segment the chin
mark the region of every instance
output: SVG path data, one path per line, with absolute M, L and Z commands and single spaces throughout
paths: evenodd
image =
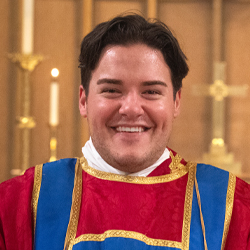
M 145 154 L 140 155 L 136 154 L 137 155 L 131 154 L 125 154 L 127 155 L 118 156 L 113 158 L 115 165 L 114 167 L 118 169 L 123 171 L 132 173 L 137 172 L 146 168 L 150 166 L 152 164 L 151 162 L 152 160 L 147 154 L 145 158 Z

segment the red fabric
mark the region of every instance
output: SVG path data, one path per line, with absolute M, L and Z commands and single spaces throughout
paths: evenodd
M 159 176 L 163 175 L 170 174 L 171 170 L 170 170 L 169 166 L 172 161 L 170 157 L 160 165 L 148 175 L 148 177 L 155 176 Z M 181 162 L 184 166 L 185 165 L 188 163 L 183 159 L 182 158 Z M 168 148 L 168 150 L 172 152 L 175 157 L 177 153 L 174 151 Z
M 148 177 L 159 176 L 163 175 L 170 174 L 170 170 L 171 171 L 169 167 L 169 166 L 171 162 L 171 158 L 169 158 L 161 164 L 148 175 Z
M 82 203 L 84 207 L 81 212 L 78 230 L 78 235 L 84 232 L 103 232 L 113 221 L 117 222 L 117 230 L 121 225 L 124 230 L 130 230 L 136 227 L 135 231 L 144 233 L 149 237 L 159 236 L 162 232 L 161 227 L 165 227 L 169 226 L 173 231 L 168 233 L 167 237 L 163 235 L 163 239 L 168 238 L 180 241 L 180 234 L 179 227 L 174 225 L 180 225 L 181 218 L 182 199 L 186 175 L 170 184 L 169 183 L 164 186 L 158 184 L 146 185 L 141 192 L 136 186 L 136 184 L 125 185 L 124 183 L 115 183 L 106 181 L 99 182 L 96 178 L 83 173 L 84 183 L 84 188 L 87 188 L 87 192 L 83 192 L 83 198 Z M 34 168 L 30 168 L 23 176 L 17 177 L 0 184 L 0 250 L 32 250 L 33 223 L 32 218 L 31 200 L 34 178 Z M 237 178 L 233 212 L 226 245 L 225 250 L 250 250 L 250 185 Z M 169 173 L 168 160 L 151 173 L 150 176 L 157 176 Z M 126 197 L 129 197 L 130 210 L 126 211 L 125 202 Z M 104 207 L 103 213 L 94 211 L 99 207 L 103 208 L 106 203 L 110 207 Z M 167 195 L 162 191 L 165 187 L 172 195 Z M 145 223 L 136 226 L 139 218 Z M 166 199 L 167 202 L 159 205 L 161 199 Z M 140 203 L 140 209 L 132 210 Z M 155 216 L 155 208 L 158 207 L 158 215 Z M 105 199 L 97 199 L 101 195 Z M 104 187 L 105 182 L 107 182 L 107 187 Z M 96 187 L 94 183 L 98 184 Z M 110 193 L 107 192 L 109 188 Z M 174 191 L 176 189 L 180 191 Z
M 250 185 L 238 178 L 236 180 L 236 187 L 234 199 L 233 210 L 229 231 L 227 239 L 227 243 L 225 249 L 226 250 L 250 250 Z
M 123 230 L 139 232 L 151 238 L 176 241 L 181 242 L 184 207 L 186 187 L 188 174 L 174 181 L 165 183 L 149 184 L 135 184 L 112 181 L 102 180 L 83 172 L 83 191 L 82 204 L 77 236 L 84 234 L 101 234 L 108 230 Z
M 34 168 L 30 168 L 30 169 L 26 171 L 24 175 L 9 180 L 5 182 L 0 185 L 0 250 L 32 250 L 33 223 L 32 214 L 31 202 L 34 179 Z

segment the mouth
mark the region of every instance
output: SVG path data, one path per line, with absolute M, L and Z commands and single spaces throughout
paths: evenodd
M 134 133 L 139 133 L 147 131 L 150 128 L 139 126 L 131 127 L 121 126 L 117 126 L 119 127 L 114 127 L 114 129 L 118 132 Z

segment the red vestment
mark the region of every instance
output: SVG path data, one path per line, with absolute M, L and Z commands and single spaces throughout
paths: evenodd
M 12 179 L 5 182 L 0 185 L 0 250 L 29 250 L 33 249 L 33 237 L 34 233 L 33 226 L 32 196 L 34 180 L 34 168 L 31 168 L 26 171 L 24 175 Z M 250 250 L 250 185 L 241 180 L 236 177 L 236 182 L 233 205 L 232 215 L 226 242 L 225 246 L 225 250 Z M 171 197 L 171 190 L 168 190 L 168 195 L 167 199 L 169 204 L 167 208 L 172 215 L 182 213 L 181 196 L 176 200 L 175 197 Z M 165 175 L 170 173 L 169 165 L 172 159 L 168 159 L 151 173 L 150 176 L 158 176 Z M 185 192 L 185 186 L 187 182 L 187 176 L 184 176 L 177 180 L 174 186 Z M 178 229 L 176 226 L 176 232 L 171 236 L 173 240 L 180 241 Z M 91 181 L 91 177 L 83 170 L 83 181 L 86 180 Z M 82 213 L 80 213 L 79 222 L 84 224 L 84 218 L 88 218 Z M 77 229 L 77 235 L 81 235 L 85 229 L 81 227 Z M 84 194 L 84 204 L 87 204 L 86 194 Z M 141 216 L 143 216 L 143 210 L 140 210 Z M 115 203 L 114 196 L 111 201 Z M 180 218 L 176 217 L 176 221 L 178 222 Z M 145 199 L 147 199 L 147 194 L 140 194 L 145 195 Z M 186 164 L 182 159 L 182 165 Z M 93 183 L 89 183 L 90 187 Z M 101 214 L 100 214 L 100 216 L 106 216 Z M 84 211 L 88 211 L 86 208 Z

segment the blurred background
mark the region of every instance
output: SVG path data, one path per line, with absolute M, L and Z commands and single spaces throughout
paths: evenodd
M 146 17 L 159 19 L 164 22 L 171 28 L 188 58 L 190 72 L 183 82 L 181 114 L 175 122 L 171 139 L 168 146 L 187 160 L 209 162 L 209 156 L 218 154 L 228 163 L 218 167 L 227 168 L 247 181 L 250 181 L 250 164 L 248 160 L 250 149 L 250 135 L 249 131 L 250 117 L 250 94 L 246 87 L 250 84 L 250 0 L 90 0 L 0 0 L 0 172 L 0 182 L 8 179 L 30 166 L 46 162 L 53 156 L 57 158 L 81 157 L 81 149 L 88 137 L 88 129 L 85 121 L 80 116 L 78 109 L 78 93 L 80 82 L 80 71 L 78 67 L 78 58 L 82 38 L 96 25 L 126 11 L 139 13 Z M 210 86 L 218 80 L 224 84 L 216 87 L 217 94 L 212 95 Z M 226 69 L 214 68 L 215 62 L 226 63 Z M 59 69 L 59 76 L 55 78 L 50 75 L 53 68 Z M 213 105 L 218 94 L 222 99 L 216 99 L 217 105 Z M 215 72 L 220 72 L 218 77 L 215 76 Z M 56 90 L 51 88 L 54 83 Z M 59 102 L 57 106 L 57 95 Z

